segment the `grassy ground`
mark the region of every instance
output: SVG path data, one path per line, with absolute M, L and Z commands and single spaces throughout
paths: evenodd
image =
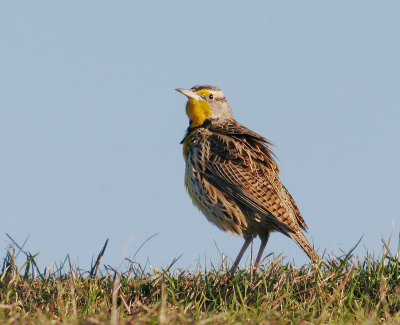
M 399 250 L 392 255 L 384 244 L 384 255 L 378 259 L 368 254 L 362 261 L 350 254 L 328 262 L 320 267 L 309 265 L 297 268 L 290 264 L 283 264 L 278 260 L 270 261 L 255 273 L 251 269 L 239 270 L 229 278 L 225 263 L 219 268 L 203 272 L 173 271 L 173 267 L 160 271 L 154 270 L 146 271 L 133 262 L 125 272 L 118 272 L 109 267 L 100 268 L 102 252 L 92 269 L 86 272 L 72 267 L 68 259 L 56 271 L 40 273 L 36 266 L 36 257 L 24 251 L 27 259 L 25 264 L 19 267 L 15 263 L 15 255 L 21 252 L 18 247 L 10 249 L 3 261 L 0 277 L 0 323 L 19 324 L 47 323 L 88 324 L 148 324 L 164 323 L 217 324 L 225 323 L 264 324 L 349 324 L 400 323 L 400 281 Z

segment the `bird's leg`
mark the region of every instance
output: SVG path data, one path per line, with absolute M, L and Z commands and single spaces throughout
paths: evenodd
M 268 241 L 269 235 L 268 233 L 268 236 L 264 237 L 261 237 L 261 242 L 259 250 L 257 256 L 254 266 L 255 271 L 258 267 L 260 262 L 265 248 Z
M 230 270 L 231 273 L 233 273 L 237 267 L 244 253 L 245 252 L 252 241 L 254 237 L 249 237 L 245 238 L 245 241 L 233 265 Z

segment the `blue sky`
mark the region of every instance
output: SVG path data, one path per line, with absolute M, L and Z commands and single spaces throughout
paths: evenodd
M 243 241 L 220 231 L 208 222 L 192 204 L 183 187 L 184 165 L 180 143 L 188 123 L 184 110 L 186 98 L 173 90 L 206 83 L 222 88 L 232 107 L 236 120 L 274 142 L 283 182 L 295 198 L 309 227 L 308 237 L 319 251 L 340 255 L 342 250 L 347 251 L 363 236 L 356 253 L 363 257 L 366 248 L 378 256 L 381 252 L 381 236 L 387 239 L 394 226 L 396 245 L 399 231 L 400 81 L 399 1 L 351 1 L 257 1 L 253 2 L 231 1 L 120 1 L 111 3 L 104 1 L 5 1 L 0 4 L 0 214 L 1 222 L 0 245 L 3 257 L 10 242 L 5 232 L 21 243 L 30 235 L 26 248 L 33 253 L 40 252 L 38 259 L 42 267 L 63 260 L 68 253 L 79 267 L 89 268 L 92 257 L 100 250 L 106 238 L 111 239 L 103 262 L 117 267 L 122 256 L 130 258 L 145 239 L 158 232 L 136 255 L 136 262 L 162 268 L 182 254 L 177 266 L 184 268 L 200 263 L 203 267 L 221 263 L 219 250 L 233 261 Z M 294 242 L 280 234 L 272 234 L 265 253 L 274 252 L 301 266 L 308 259 Z

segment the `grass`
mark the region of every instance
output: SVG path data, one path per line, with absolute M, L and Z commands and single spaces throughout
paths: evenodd
M 38 271 L 36 256 L 24 250 L 16 244 L 10 248 L 3 262 L 0 277 L 0 323 L 15 324 L 123 324 L 169 324 L 173 323 L 206 324 L 289 324 L 335 324 L 400 323 L 400 274 L 399 259 L 400 247 L 394 255 L 389 251 L 387 243 L 383 242 L 383 255 L 378 258 L 368 254 L 361 260 L 349 253 L 341 257 L 328 260 L 324 266 L 305 265 L 299 268 L 278 259 L 271 260 L 256 272 L 249 269 L 239 270 L 229 278 L 226 264 L 223 260 L 221 266 L 204 272 L 173 269 L 174 260 L 169 268 L 160 271 L 131 262 L 125 271 L 120 272 L 108 266 L 100 267 L 107 241 L 97 260 L 89 271 L 84 271 L 72 266 L 68 258 L 55 270 Z M 17 267 L 16 256 L 22 252 L 26 257 L 26 262 L 21 266 Z

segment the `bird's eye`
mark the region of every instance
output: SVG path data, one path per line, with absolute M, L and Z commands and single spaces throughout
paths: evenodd
M 214 95 L 212 94 L 210 94 L 209 97 L 210 100 L 214 99 Z

